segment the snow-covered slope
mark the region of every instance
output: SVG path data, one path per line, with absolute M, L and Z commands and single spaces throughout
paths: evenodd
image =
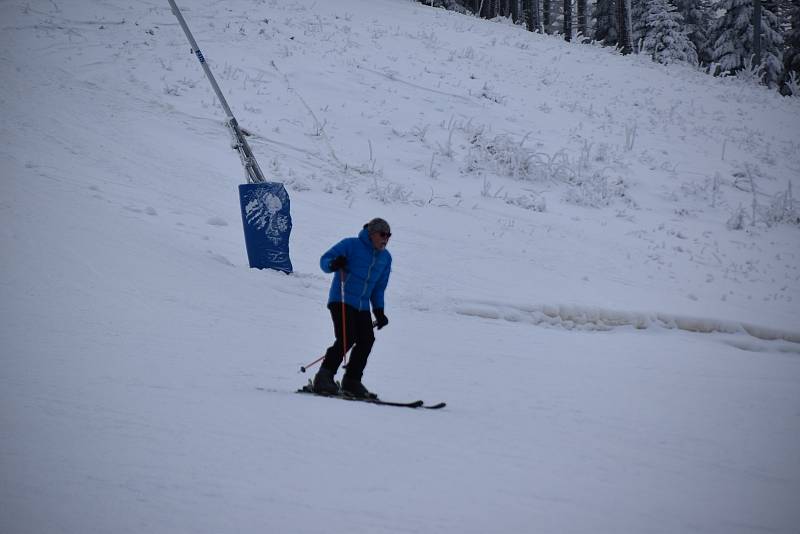
M 528 33 L 503 21 L 483 21 L 401 0 L 184 2 L 182 9 L 267 175 L 286 184 L 292 198 L 292 276 L 247 269 L 236 188 L 243 175 L 215 98 L 166 2 L 9 1 L 0 4 L 0 139 L 0 359 L 0 530 L 6 532 L 688 532 L 793 532 L 800 519 L 794 500 L 800 492 L 800 230 L 796 224 L 765 222 L 777 214 L 776 195 L 800 187 L 800 103 L 767 90 L 593 47 Z M 305 377 L 296 370 L 318 356 L 333 339 L 325 304 L 329 279 L 318 270 L 319 254 L 376 215 L 391 221 L 394 268 L 386 303 L 391 325 L 380 332 L 364 381 L 385 398 L 447 400 L 446 411 L 423 413 L 295 396 Z M 741 205 L 744 229 L 733 231 L 728 223 Z

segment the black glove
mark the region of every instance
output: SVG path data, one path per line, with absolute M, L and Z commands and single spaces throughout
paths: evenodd
M 330 271 L 335 271 L 343 269 L 347 266 L 347 258 L 344 256 L 337 256 L 329 265 Z
M 374 310 L 374 314 L 376 318 L 376 325 L 378 330 L 389 324 L 389 321 L 385 314 L 383 308 L 378 308 Z

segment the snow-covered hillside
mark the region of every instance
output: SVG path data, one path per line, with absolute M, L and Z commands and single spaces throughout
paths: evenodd
M 236 190 L 244 175 L 213 93 L 167 2 L 9 0 L 0 4 L 0 251 L 0 531 L 7 532 L 692 532 L 795 532 L 800 521 L 800 271 L 800 228 L 787 193 L 800 188 L 800 102 L 745 83 L 527 32 L 504 21 L 484 21 L 402 0 L 197 0 L 180 5 L 268 177 L 285 183 L 292 199 L 292 275 L 248 269 Z M 330 279 L 318 270 L 319 254 L 376 215 L 392 223 L 394 268 L 387 296 L 388 327 L 379 332 L 364 382 L 386 399 L 448 401 L 446 410 L 419 412 L 294 395 L 307 376 L 297 370 L 323 352 L 333 337 L 325 302 Z

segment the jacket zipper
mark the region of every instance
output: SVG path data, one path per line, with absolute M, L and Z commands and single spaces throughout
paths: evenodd
M 361 302 L 364 298 L 368 285 L 372 269 L 375 264 L 377 256 L 375 251 L 373 251 L 373 256 L 372 261 L 368 269 L 367 275 L 365 279 L 364 286 L 359 301 L 359 308 L 360 308 Z

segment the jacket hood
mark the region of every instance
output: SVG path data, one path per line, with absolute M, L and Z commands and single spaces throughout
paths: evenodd
M 362 242 L 373 250 L 374 246 L 369 236 L 369 232 L 368 232 L 367 228 L 364 228 L 359 232 L 358 237 L 361 242 Z

